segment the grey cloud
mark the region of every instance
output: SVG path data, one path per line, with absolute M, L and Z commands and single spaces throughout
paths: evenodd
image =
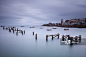
M 69 0 L 71 1 L 67 0 L 0 0 L 1 4 L 0 2 L 0 19 L 10 19 L 8 20 L 13 19 L 18 19 L 19 21 L 17 22 L 25 24 L 24 23 L 28 24 L 31 23 L 33 23 L 31 24 L 38 22 L 38 23 L 41 22 L 45 23 L 50 22 L 60 22 L 61 19 L 66 19 L 77 18 L 81 18 L 86 17 L 86 1 L 84 0 Z M 15 23 L 18 21 L 13 22 Z
M 81 8 L 85 8 L 86 10 L 86 5 L 76 5 Z

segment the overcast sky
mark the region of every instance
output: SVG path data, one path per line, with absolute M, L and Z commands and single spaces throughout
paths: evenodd
M 40 25 L 44 23 L 53 22 L 59 22 L 60 24 L 61 19 L 65 20 L 67 19 L 82 18 L 86 18 L 86 0 L 0 0 L 0 25 L 7 24 L 11 24 L 12 26 L 12 24 L 16 25 L 18 24 L 23 25 L 40 24 Z

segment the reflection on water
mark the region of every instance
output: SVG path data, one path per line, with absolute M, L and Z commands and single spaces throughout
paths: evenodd
M 85 29 L 72 28 L 68 28 L 71 30 L 67 31 L 64 31 L 63 28 L 57 27 L 59 29 L 54 29 L 51 28 L 53 27 L 48 27 L 49 29 L 52 29 L 52 30 L 53 31 L 49 31 L 45 30 L 47 29 L 47 27 L 42 27 L 44 28 L 42 29 L 40 29 L 40 27 L 31 28 L 27 27 L 16 27 L 24 31 L 25 29 L 25 35 L 23 32 L 23 34 L 19 32 L 15 31 L 14 30 L 14 34 L 13 31 L 9 32 L 9 30 L 3 30 L 2 26 L 1 28 L 0 26 L 0 57 L 3 57 L 1 56 L 6 57 L 12 56 L 16 57 L 20 56 L 20 57 L 22 56 L 23 57 L 27 56 L 32 57 L 43 57 L 41 56 L 46 57 L 50 57 L 51 55 L 51 57 L 55 56 L 58 57 L 56 56 L 61 57 L 70 57 L 68 56 L 76 57 L 80 57 L 78 56 L 83 57 L 85 57 L 86 56 L 85 52 L 86 54 L 86 45 L 80 45 L 76 44 L 68 45 L 60 45 L 60 40 L 62 37 L 62 35 L 67 35 L 69 34 L 71 36 L 81 35 L 82 37 L 86 38 L 86 34 L 84 33 L 86 33 L 86 29 L 84 28 Z M 46 39 L 46 35 L 58 34 L 59 33 L 60 35 L 60 39 L 56 38 L 58 37 L 52 39 L 52 37 L 49 37 L 47 41 Z M 37 33 L 37 38 L 35 38 L 35 34 Z M 34 30 L 34 34 L 33 36 L 33 32 Z M 82 42 L 83 41 L 79 42 L 82 43 Z
M 73 44 L 72 42 L 69 46 L 70 46 L 70 49 L 73 45 Z

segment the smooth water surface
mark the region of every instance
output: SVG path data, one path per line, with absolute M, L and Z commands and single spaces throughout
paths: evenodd
M 58 33 L 60 34 L 60 38 L 63 36 L 61 35 L 66 35 L 75 36 L 80 35 L 83 37 L 81 38 L 86 38 L 86 28 L 69 28 L 69 29 L 68 31 L 64 31 L 64 28 L 62 27 L 57 27 L 57 29 L 53 29 L 51 28 L 53 27 L 43 27 L 43 29 L 40 29 L 40 26 L 36 26 L 35 28 L 29 28 L 28 26 L 26 27 L 16 27 L 23 30 L 25 30 L 25 34 L 21 35 L 23 34 L 19 33 L 18 34 L 17 36 L 15 31 L 13 34 L 12 30 L 10 33 L 9 30 L 3 30 L 2 26 L 1 28 L 0 26 L 0 57 L 55 57 L 53 56 L 60 57 L 86 57 L 86 45 L 71 45 L 73 46 L 69 45 L 60 45 L 60 39 L 57 38 L 57 37 L 52 40 L 52 39 L 53 38 L 49 37 L 47 42 L 46 40 L 46 35 L 58 34 Z M 35 35 L 32 34 L 33 30 L 36 35 L 37 32 L 37 39 L 35 39 Z M 47 31 L 46 29 L 51 29 L 53 30 L 51 31 Z

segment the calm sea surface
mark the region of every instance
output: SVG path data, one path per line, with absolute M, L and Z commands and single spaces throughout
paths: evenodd
M 66 35 L 75 36 L 80 35 L 83 37 L 81 38 L 86 38 L 86 28 L 69 28 L 69 30 L 67 31 L 62 30 L 65 29 L 61 27 L 57 27 L 57 29 L 53 29 L 51 28 L 53 27 L 43 27 L 43 29 L 40 29 L 40 26 L 35 26 L 35 28 L 29 28 L 29 26 L 23 27 L 16 26 L 16 28 L 20 29 L 25 30 L 25 34 L 21 35 L 23 34 L 19 33 L 18 34 L 17 36 L 15 31 L 13 34 L 12 30 L 10 33 L 9 30 L 3 30 L 2 26 L 1 28 L 0 26 L 0 57 L 86 57 L 86 45 L 71 45 L 73 46 L 69 45 L 60 45 L 60 39 L 56 38 L 53 39 L 53 41 L 51 37 L 48 38 L 48 41 L 46 41 L 46 35 L 58 34 L 58 33 L 60 34 L 60 38 L 62 38 L 62 35 Z M 33 35 L 32 33 L 34 30 L 34 34 L 38 33 L 37 34 L 37 40 L 35 39 L 35 35 Z M 46 29 L 51 29 L 53 30 L 51 31 L 47 31 Z

